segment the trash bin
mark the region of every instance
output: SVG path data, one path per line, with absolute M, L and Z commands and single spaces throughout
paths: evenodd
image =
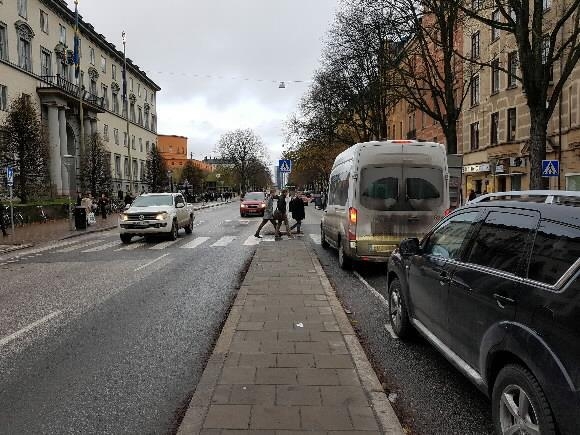
M 76 206 L 74 211 L 75 217 L 75 226 L 77 230 L 86 230 L 87 226 L 87 219 L 86 208 L 81 206 Z

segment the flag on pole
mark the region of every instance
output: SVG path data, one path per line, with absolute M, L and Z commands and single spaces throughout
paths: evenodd
M 127 101 L 127 85 L 126 74 L 126 70 L 125 65 L 126 67 L 126 62 L 124 59 L 122 74 L 122 97 L 123 101 Z M 126 35 L 124 30 L 122 33 L 122 37 L 124 46 L 125 46 L 125 39 Z M 124 49 L 124 54 L 125 52 L 125 47 Z
M 78 9 L 76 1 L 75 3 L 75 26 L 74 41 L 73 62 L 75 66 L 75 78 L 78 79 L 80 71 L 80 38 L 78 26 Z

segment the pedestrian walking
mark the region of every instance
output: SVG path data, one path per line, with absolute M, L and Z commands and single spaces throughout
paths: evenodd
M 304 202 L 300 197 L 297 192 L 291 201 L 290 200 L 289 206 L 289 210 L 292 214 L 292 218 L 297 221 L 290 227 L 290 231 L 297 227 L 296 234 L 301 234 L 301 223 L 305 218 L 305 211 Z
M 472 201 L 473 200 L 476 198 L 476 194 L 474 190 L 472 189 L 471 189 L 468 197 L 468 201 Z
M 6 230 L 5 213 L 3 212 L 5 211 L 4 206 L 0 199 L 0 228 L 4 237 L 8 236 L 8 234 Z
M 260 232 L 265 225 L 269 222 L 271 222 L 276 232 L 276 222 L 273 215 L 274 211 L 273 200 L 274 202 L 275 189 L 271 189 L 269 195 L 266 199 L 266 206 L 264 210 L 264 215 L 262 221 L 256 231 L 254 236 L 261 239 Z
M 127 191 L 125 196 L 124 198 L 124 202 L 125 206 L 130 205 L 133 201 L 133 199 L 130 193 L 130 191 Z
M 76 206 L 81 206 L 83 197 L 82 196 L 80 192 L 77 192 Z
M 98 210 L 104 220 L 107 218 L 107 208 L 108 200 L 105 194 L 106 193 L 102 193 L 101 197 L 99 198 L 97 206 L 98 206 Z
M 276 209 L 274 213 L 274 219 L 277 221 L 276 226 L 276 230 L 275 239 L 281 239 L 280 227 L 284 222 L 287 234 L 289 238 L 293 238 L 290 229 L 288 221 L 287 212 L 287 208 L 286 199 L 288 191 L 284 189 L 281 194 L 278 198 L 277 205 Z

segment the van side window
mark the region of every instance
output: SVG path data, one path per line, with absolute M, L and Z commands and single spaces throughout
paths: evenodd
M 530 244 L 532 234 L 538 219 L 532 216 L 514 213 L 492 211 L 486 218 L 475 237 L 466 251 L 465 262 L 471 263 L 496 269 L 522 276 L 522 263 Z
M 342 173 L 338 173 L 331 175 L 328 203 L 333 205 L 346 206 L 348 198 L 349 178 L 349 172 L 344 172 Z
M 455 216 L 446 221 L 431 234 L 424 244 L 423 249 L 423 253 L 445 258 L 454 259 L 458 259 L 461 251 L 461 248 L 466 237 L 480 212 L 465 212 Z
M 548 284 L 555 284 L 559 279 L 572 265 L 580 256 L 580 228 L 569 226 L 554 222 L 545 220 L 541 220 L 535 239 L 529 267 L 528 277 L 536 281 Z

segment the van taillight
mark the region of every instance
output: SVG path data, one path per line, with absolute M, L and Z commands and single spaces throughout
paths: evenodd
M 352 224 L 356 225 L 357 221 L 357 209 L 352 207 L 350 208 L 349 209 L 349 220 L 350 224 Z

